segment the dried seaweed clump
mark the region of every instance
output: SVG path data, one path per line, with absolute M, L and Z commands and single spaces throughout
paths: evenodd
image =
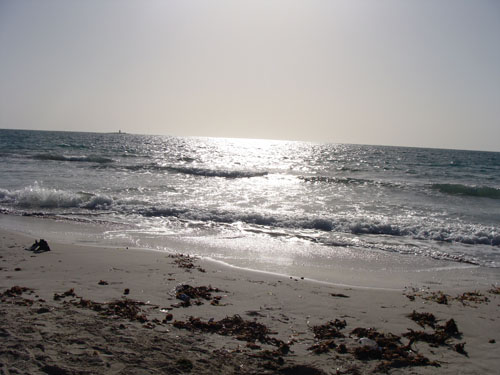
M 146 322 L 148 319 L 139 306 L 146 305 L 142 302 L 136 301 L 129 299 L 124 299 L 111 302 L 107 305 L 103 311 L 106 315 L 110 315 L 128 319 L 132 321 L 138 321 L 142 323 Z
M 346 327 L 346 321 L 344 320 L 335 319 L 334 321 L 330 321 L 322 325 L 317 325 L 312 327 L 313 332 L 316 339 L 321 341 L 316 343 L 307 349 L 312 351 L 316 354 L 320 354 L 325 353 L 332 349 L 336 348 L 337 346 L 334 340 L 336 338 L 345 338 L 344 334 L 339 331 Z
M 27 298 L 23 298 L 21 294 L 26 293 L 32 294 L 34 292 L 30 289 L 25 287 L 14 286 L 0 294 L 0 302 L 6 302 L 8 298 L 13 298 L 10 302 L 16 305 L 23 306 L 32 306 L 35 301 Z
M 432 328 L 434 328 L 436 323 L 436 319 L 434 315 L 432 313 L 428 313 L 424 312 L 422 313 L 416 312 L 415 310 L 410 314 L 407 316 L 414 321 L 422 327 L 424 327 L 427 325 L 431 327 Z
M 259 342 L 278 346 L 282 346 L 284 343 L 280 340 L 268 336 L 272 332 L 264 325 L 254 321 L 247 321 L 243 319 L 238 315 L 235 315 L 218 321 L 211 320 L 206 322 L 201 320 L 200 318 L 190 317 L 188 321 L 184 322 L 175 320 L 173 324 L 176 328 L 185 329 L 192 331 L 199 331 L 203 332 L 214 333 L 225 336 L 235 336 L 238 340 L 250 342 L 260 341 Z
M 202 299 L 210 301 L 212 305 L 218 305 L 222 297 L 218 296 L 212 296 L 212 292 L 218 293 L 222 291 L 217 288 L 213 288 L 209 285 L 210 286 L 203 286 L 195 287 L 185 284 L 181 284 L 176 289 L 176 298 L 181 300 L 182 302 L 173 307 L 187 307 L 191 305 L 191 300 L 195 300 L 193 304 L 199 305 L 203 304 Z
M 492 294 L 500 295 L 500 287 L 498 286 L 492 286 L 492 288 L 487 291 Z
M 56 293 L 54 293 L 54 295 L 53 299 L 57 301 L 63 299 L 67 297 L 77 297 L 74 291 L 74 288 L 72 288 L 60 294 Z
M 433 333 L 429 333 L 422 331 L 414 331 L 410 329 L 408 332 L 402 335 L 410 340 L 410 345 L 414 342 L 419 341 L 423 341 L 435 346 L 443 345 L 447 345 L 448 340 L 454 337 L 457 338 L 461 336 L 461 335 L 455 322 L 454 319 L 450 319 L 444 325 L 440 326 L 436 326 Z
M 379 332 L 372 328 L 368 329 L 364 328 L 356 328 L 350 333 L 360 338 L 367 338 L 375 341 L 380 348 L 394 348 L 400 345 L 400 337 L 395 335 L 391 333 L 387 333 L 387 334 Z
M 174 258 L 174 262 L 179 268 L 183 268 L 190 272 L 191 270 L 196 269 L 200 272 L 206 272 L 205 269 L 201 268 L 201 267 L 194 264 L 195 257 L 192 257 L 188 255 L 180 254 L 177 254 L 173 255 L 169 255 L 169 257 Z
M 412 301 L 414 301 L 416 296 L 426 300 L 435 302 L 439 304 L 443 304 L 447 305 L 449 301 L 450 297 L 450 296 L 446 294 L 441 291 L 432 292 L 424 291 L 418 291 L 417 289 L 413 289 L 411 293 L 407 293 L 404 295 Z
M 142 323 L 149 321 L 140 307 L 145 305 L 145 303 L 125 298 L 107 303 L 101 303 L 82 298 L 75 293 L 73 288 L 61 294 L 54 293 L 54 300 L 58 301 L 70 297 L 74 297 L 69 301 L 65 301 L 65 302 L 77 307 L 89 309 L 108 316 L 128 319 L 132 321 L 138 321 Z
M 16 286 L 14 286 L 0 294 L 0 297 L 14 297 L 21 296 L 22 294 L 26 292 L 31 291 L 31 289 L 24 287 Z
M 315 354 L 320 354 L 325 353 L 337 347 L 336 342 L 332 339 L 328 340 L 324 340 L 317 343 L 308 348 L 308 350 L 310 350 Z
M 334 321 L 330 321 L 325 324 L 321 325 L 313 326 L 312 329 L 314 333 L 316 339 L 324 340 L 325 339 L 342 338 L 345 336 L 339 331 L 346 327 L 346 321 L 344 320 L 335 319 Z
M 481 303 L 487 303 L 490 301 L 489 298 L 477 291 L 472 291 L 474 292 L 466 292 L 461 295 L 457 296 L 456 299 L 461 302 L 462 302 L 463 305 L 468 305 L 468 302 Z
M 405 293 L 406 297 L 413 301 L 414 301 L 416 296 L 426 300 L 435 302 L 439 304 L 447 304 L 451 301 L 455 300 L 460 301 L 463 305 L 470 306 L 470 301 L 477 304 L 482 303 L 487 303 L 490 301 L 488 297 L 477 291 L 466 292 L 456 297 L 452 297 L 446 294 L 441 291 L 432 292 L 428 291 L 419 291 L 414 289 L 409 293 Z M 487 292 L 494 294 L 500 294 L 500 288 L 496 287 L 496 288 L 491 289 Z
M 411 350 L 410 345 L 402 345 L 400 342 L 400 337 L 390 333 L 385 334 L 377 331 L 374 329 L 356 328 L 351 333 L 361 338 L 365 337 L 375 342 L 378 347 L 365 345 L 354 348 L 353 353 L 356 358 L 362 360 L 380 360 L 374 371 L 387 372 L 393 368 L 424 366 L 434 366 L 439 367 L 439 364 Z

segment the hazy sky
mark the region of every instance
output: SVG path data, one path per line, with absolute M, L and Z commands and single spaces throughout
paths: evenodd
M 342 143 L 382 144 L 476 149 L 500 151 L 500 0 L 402 0 L 248 1 L 60 0 L 0 0 L 0 128 L 99 131 L 124 131 L 136 133 L 287 139 Z

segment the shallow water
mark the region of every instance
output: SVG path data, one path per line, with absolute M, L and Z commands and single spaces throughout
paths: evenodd
M 366 259 L 366 270 L 409 268 L 420 270 L 441 267 L 444 260 L 447 267 L 478 265 L 495 268 L 500 266 L 500 153 L 392 147 L 255 140 L 147 136 L 124 134 L 105 134 L 0 130 L 0 209 L 7 215 L 34 215 L 97 226 L 103 234 L 87 236 L 89 241 L 159 249 L 167 248 L 166 242 L 186 245 L 193 252 L 239 266 L 292 274 L 308 268 L 308 275 L 321 274 L 324 263 L 340 260 L 348 265 L 350 259 Z M 85 235 L 73 230 L 63 235 L 85 242 Z

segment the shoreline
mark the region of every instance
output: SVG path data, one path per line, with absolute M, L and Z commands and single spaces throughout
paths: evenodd
M 147 251 L 168 254 L 182 253 L 198 257 L 206 261 L 237 270 L 267 274 L 274 277 L 292 278 L 303 278 L 311 282 L 340 287 L 389 290 L 401 291 L 405 286 L 421 288 L 438 286 L 445 289 L 482 288 L 500 284 L 500 269 L 481 266 L 456 261 L 437 259 L 425 256 L 385 252 L 378 250 L 361 250 L 346 248 L 325 247 L 320 245 L 302 244 L 285 244 L 283 248 L 275 248 L 276 244 L 269 244 L 265 239 L 259 238 L 237 239 L 238 242 L 206 236 L 190 237 L 179 237 L 168 235 L 155 242 L 161 247 L 146 246 L 139 240 L 121 236 L 107 238 L 105 233 L 117 231 L 115 227 L 104 227 L 91 223 L 60 220 L 52 218 L 27 217 L 4 214 L 0 214 L 0 230 L 5 230 L 25 236 L 45 239 L 70 246 L 86 246 L 111 249 L 126 248 L 132 251 Z M 302 256 L 302 247 L 309 247 L 307 257 Z M 248 255 L 239 259 L 244 253 L 241 248 L 248 249 Z M 236 252 L 234 257 L 230 254 L 233 248 Z M 310 246 L 318 246 L 312 250 Z M 271 255 L 266 254 L 268 248 Z M 321 251 L 329 251 L 326 255 Z
M 0 284 L 2 321 L 0 328 L 6 350 L 0 354 L 0 369 L 5 372 L 82 374 L 89 373 L 157 374 L 162 373 L 283 374 L 353 374 L 385 370 L 391 373 L 432 374 L 440 365 L 439 372 L 445 374 L 495 374 L 500 361 L 497 355 L 500 327 L 500 295 L 491 292 L 492 287 L 473 288 L 471 283 L 458 291 L 456 285 L 437 285 L 420 288 L 403 284 L 399 290 L 367 289 L 314 282 L 309 280 L 238 269 L 202 259 L 147 250 L 74 245 L 49 241 L 51 252 L 36 254 L 24 250 L 35 241 L 32 237 L 0 229 Z M 446 338 L 444 343 L 434 347 L 422 340 L 412 341 L 403 335 L 411 331 L 433 334 L 452 318 L 461 334 Z M 245 336 L 247 331 L 216 331 L 217 323 L 229 318 L 241 325 L 250 324 L 254 333 L 262 328 L 262 335 L 256 338 Z M 189 306 L 182 306 L 186 299 L 179 299 L 179 289 L 187 285 L 197 288 L 208 287 L 210 298 L 191 297 Z M 406 365 L 399 368 L 384 357 L 389 351 L 380 338 L 386 338 L 398 336 L 396 357 Z M 413 312 L 433 314 L 438 321 L 435 328 L 420 326 L 407 316 Z M 365 347 L 360 328 L 369 329 L 378 346 L 374 352 Z M 15 285 L 30 289 L 12 296 L 6 295 Z M 116 301 L 128 301 L 122 310 L 117 310 Z M 317 333 L 321 327 L 328 332 L 327 338 Z M 444 295 L 447 304 L 436 302 Z M 466 355 L 459 352 L 461 343 Z M 420 356 L 428 361 L 418 362 Z

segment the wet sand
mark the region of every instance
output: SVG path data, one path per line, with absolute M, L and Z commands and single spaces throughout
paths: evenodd
M 36 238 L 1 230 L 0 235 L 0 374 L 145 374 L 182 373 L 205 374 L 350 374 L 378 372 L 413 374 L 495 374 L 499 369 L 500 296 L 496 287 L 482 285 L 475 288 L 443 284 L 428 288 L 403 285 L 393 289 L 374 289 L 332 285 L 232 268 L 214 262 L 146 250 L 79 246 L 49 242 L 52 251 L 36 254 L 26 249 Z M 447 329 L 452 318 L 459 331 Z M 409 317 L 415 311 L 414 318 L 419 318 L 423 327 Z M 436 322 L 423 320 L 430 314 L 436 318 Z

